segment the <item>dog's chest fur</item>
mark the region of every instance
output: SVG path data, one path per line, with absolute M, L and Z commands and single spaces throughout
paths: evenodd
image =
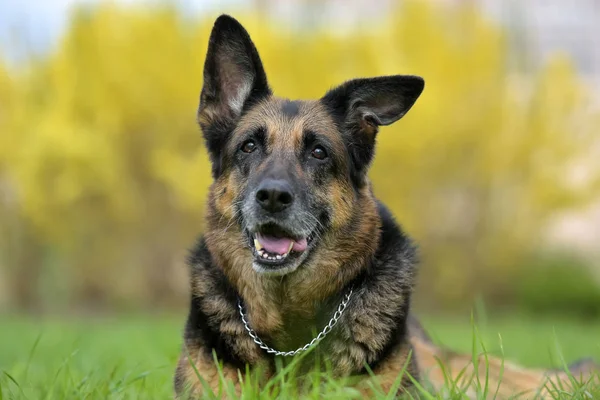
M 335 328 L 325 340 L 318 344 L 317 350 L 331 360 L 335 370 L 340 374 L 350 374 L 363 372 L 365 363 L 374 369 L 406 342 L 406 319 L 409 311 L 410 295 L 414 281 L 415 251 L 410 241 L 400 230 L 384 207 L 380 204 L 378 208 L 382 223 L 378 249 L 373 260 L 361 270 L 360 274 L 339 291 L 323 301 L 316 302 L 310 307 L 303 306 L 294 311 L 295 306 L 283 303 L 273 305 L 281 312 L 277 317 L 281 322 L 276 329 L 265 329 L 260 324 L 261 318 L 249 312 L 247 316 L 251 326 L 268 345 L 283 351 L 293 350 L 307 343 L 314 337 L 313 332 L 321 330 L 334 313 L 346 290 L 353 286 L 354 292 L 350 302 Z M 202 239 L 193 251 L 190 261 L 192 276 L 192 292 L 191 307 L 185 332 L 185 340 L 188 347 L 197 349 L 209 355 L 213 348 L 218 358 L 231 365 L 243 369 L 245 364 L 272 364 L 273 356 L 260 349 L 245 329 L 237 305 L 238 299 L 245 300 L 219 267 Z M 284 293 L 274 293 L 261 300 L 267 302 L 284 301 Z M 283 287 L 278 281 L 278 287 Z

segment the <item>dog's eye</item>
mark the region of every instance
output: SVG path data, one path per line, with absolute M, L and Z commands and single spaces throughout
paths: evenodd
M 256 143 L 252 140 L 248 140 L 242 144 L 241 150 L 246 153 L 252 153 L 256 148 Z
M 312 157 L 313 157 L 319 160 L 323 160 L 327 158 L 327 153 L 325 149 L 321 146 L 318 145 L 314 147 L 311 153 Z

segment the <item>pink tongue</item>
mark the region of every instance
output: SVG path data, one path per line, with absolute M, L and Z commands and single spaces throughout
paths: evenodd
M 299 252 L 306 250 L 307 246 L 307 239 L 305 238 L 302 239 L 294 242 L 293 249 L 294 251 Z
M 272 236 L 264 235 L 257 234 L 256 238 L 267 252 L 282 255 L 288 252 L 291 243 L 293 243 L 292 249 L 299 252 L 303 251 L 307 248 L 307 243 L 306 239 L 302 239 L 298 241 L 294 241 L 289 238 L 277 238 Z

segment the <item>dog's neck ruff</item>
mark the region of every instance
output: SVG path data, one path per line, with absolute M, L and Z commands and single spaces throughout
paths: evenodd
M 295 350 L 286 352 L 279 351 L 268 346 L 260 339 L 254 330 L 250 327 L 245 315 L 240 298 L 238 296 L 238 306 L 240 315 L 245 328 L 249 335 L 257 345 L 268 353 L 280 356 L 294 356 L 307 350 L 325 338 L 327 335 L 333 328 L 341 317 L 349 302 L 353 293 L 353 289 L 351 287 L 338 307 L 335 313 L 321 332 L 307 344 Z

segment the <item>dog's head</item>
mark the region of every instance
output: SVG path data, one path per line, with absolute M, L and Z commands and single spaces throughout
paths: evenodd
M 259 54 L 245 29 L 234 18 L 222 16 L 216 20 L 210 39 L 204 71 L 204 84 L 201 94 L 198 118 L 212 162 L 213 186 L 210 208 L 215 221 L 228 221 L 223 229 L 233 229 L 245 250 L 248 263 L 259 273 L 282 275 L 296 270 L 327 240 L 329 248 L 335 247 L 330 234 L 335 230 L 338 234 L 353 235 L 352 226 L 361 215 L 359 198 L 370 195 L 366 173 L 374 153 L 375 139 L 379 126 L 391 124 L 399 119 L 409 110 L 423 90 L 424 82 L 420 77 L 403 75 L 351 80 L 330 91 L 317 101 L 291 101 L 273 96 Z

